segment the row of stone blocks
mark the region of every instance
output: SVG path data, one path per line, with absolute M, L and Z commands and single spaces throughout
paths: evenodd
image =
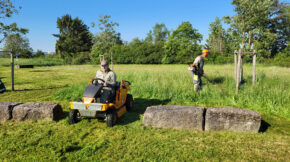
M 162 106 L 152 106 L 147 108 L 144 114 L 143 121 L 143 126 L 149 126 L 161 128 L 187 129 L 193 129 L 202 131 L 207 130 L 220 131 L 224 130 L 228 130 L 238 132 L 258 132 L 261 124 L 261 115 L 254 111 L 243 109 L 231 107 L 215 108 L 210 108 L 206 109 L 202 107 L 184 106 L 175 106 L 166 105 Z
M 63 111 L 60 105 L 53 103 L 39 103 L 31 102 L 23 104 L 24 103 L 16 102 L 0 102 L 0 121 L 3 122 L 12 119 L 16 121 L 21 121 L 29 119 L 32 120 L 59 120 L 63 115 Z

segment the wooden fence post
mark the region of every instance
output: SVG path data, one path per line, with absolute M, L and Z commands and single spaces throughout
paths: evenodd
M 256 50 L 254 50 L 253 55 L 253 72 L 252 85 L 256 84 L 255 83 L 256 77 Z
M 240 67 L 239 65 L 240 69 L 240 78 L 239 83 L 241 84 L 243 81 L 243 49 L 241 52 Z
M 113 71 L 113 54 L 111 54 L 111 67 Z
M 240 82 L 240 73 L 241 67 L 240 69 L 241 61 L 241 57 L 242 51 L 240 48 L 238 55 L 238 63 L 237 68 L 236 83 L 236 95 L 238 95 L 239 86 Z
M 11 53 L 11 83 L 12 91 L 14 91 L 14 56 L 12 51 Z
M 237 55 L 238 51 L 236 49 L 234 52 L 234 77 L 235 81 L 238 79 L 236 78 L 237 76 Z

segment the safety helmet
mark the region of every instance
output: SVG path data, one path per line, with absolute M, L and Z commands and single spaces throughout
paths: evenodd
M 203 51 L 202 49 L 202 53 L 205 58 L 209 53 L 209 50 L 208 49 L 204 49 Z

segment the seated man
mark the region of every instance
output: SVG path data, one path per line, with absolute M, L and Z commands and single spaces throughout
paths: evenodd
M 104 88 L 103 89 L 103 93 L 101 98 L 101 102 L 103 103 L 105 102 L 109 102 L 113 99 L 112 97 L 114 96 L 115 92 L 116 79 L 116 75 L 109 67 L 108 61 L 104 60 L 102 61 L 101 62 L 101 70 L 98 70 L 96 74 L 96 78 L 99 78 L 104 80 L 105 82 L 103 84 Z M 101 83 L 101 81 L 98 82 Z

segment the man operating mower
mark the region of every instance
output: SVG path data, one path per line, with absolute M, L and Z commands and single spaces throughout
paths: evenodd
M 104 60 L 102 61 L 101 62 L 101 69 L 97 71 L 96 76 L 96 78 L 102 79 L 106 82 L 103 83 L 104 88 L 103 89 L 103 94 L 104 98 L 110 98 L 108 99 L 112 100 L 115 93 L 115 89 L 114 88 L 116 84 L 116 75 L 109 67 L 108 61 Z
M 205 74 L 203 69 L 204 63 L 204 59 L 209 55 L 209 51 L 208 49 L 204 49 L 203 51 L 202 49 L 202 55 L 197 56 L 194 61 L 193 64 L 190 65 L 189 70 L 191 70 L 192 76 L 193 78 L 194 90 L 197 92 L 201 89 L 202 83 L 201 77 Z

